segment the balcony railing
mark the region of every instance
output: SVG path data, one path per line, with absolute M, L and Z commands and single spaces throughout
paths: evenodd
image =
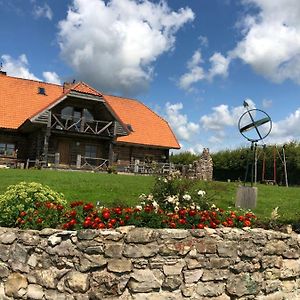
M 81 133 L 87 133 L 91 134 L 100 135 L 112 136 L 112 131 L 113 121 L 105 121 L 95 120 L 91 121 L 87 120 L 83 117 L 79 118 L 76 118 L 72 116 L 63 116 L 59 114 L 52 114 L 51 125 L 51 129 L 70 131 Z

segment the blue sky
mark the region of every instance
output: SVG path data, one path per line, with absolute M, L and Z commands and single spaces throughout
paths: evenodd
M 204 146 L 214 151 L 248 145 L 237 129 L 238 118 L 245 110 L 242 105 L 246 98 L 250 106 L 267 111 L 273 121 L 272 133 L 263 142 L 278 144 L 300 139 L 300 105 L 299 101 L 300 67 L 300 0 L 189 0 L 150 1 L 124 0 L 64 0 L 0 0 L 0 61 L 8 75 L 59 83 L 72 80 L 85 81 L 104 93 L 126 96 L 139 99 L 166 119 L 173 129 L 184 151 L 201 152 Z

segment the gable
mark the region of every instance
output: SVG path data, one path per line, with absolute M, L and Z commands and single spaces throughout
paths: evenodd
M 0 128 L 11 129 L 17 130 L 24 123 L 28 120 L 34 121 L 40 115 L 61 102 L 69 95 L 87 100 L 92 100 L 100 99 L 114 117 L 119 123 L 118 127 L 120 134 L 129 134 L 126 136 L 121 136 L 117 137 L 117 143 L 133 144 L 151 147 L 176 148 L 180 147 L 168 123 L 142 103 L 136 100 L 102 94 L 88 85 L 82 82 L 75 84 L 67 89 L 59 85 L 12 77 L 0 74 Z M 39 93 L 41 87 L 45 93 Z

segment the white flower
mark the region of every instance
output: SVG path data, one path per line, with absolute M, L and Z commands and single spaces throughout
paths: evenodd
M 135 207 L 140 210 L 142 210 L 142 206 L 138 205 Z
M 200 206 L 196 206 L 196 209 L 199 210 L 201 209 Z
M 165 177 L 163 180 L 164 183 L 167 183 L 168 181 Z
M 178 212 L 179 211 L 179 207 L 177 206 L 175 206 L 174 209 L 175 212 Z
M 216 209 L 216 205 L 214 204 L 212 204 L 211 207 L 211 209 Z
M 197 194 L 202 197 L 204 197 L 206 194 L 206 192 L 202 190 L 199 190 Z
M 191 200 L 191 196 L 187 194 L 186 193 L 183 197 L 184 200 L 189 201 Z
M 159 207 L 158 203 L 154 200 L 152 203 L 152 204 L 154 208 L 158 208 Z
M 153 195 L 151 194 L 149 194 L 147 198 L 150 202 L 151 201 L 153 200 Z

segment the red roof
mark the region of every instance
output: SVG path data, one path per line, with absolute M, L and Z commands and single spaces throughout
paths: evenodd
M 81 82 L 75 84 L 68 89 L 64 91 L 63 86 L 37 81 L 6 76 L 0 73 L 0 128 L 17 129 L 28 119 L 34 116 L 59 100 L 71 91 L 75 91 L 86 94 L 103 97 L 106 102 L 120 120 L 126 125 L 130 124 L 133 131 L 127 136 L 118 137 L 117 142 L 159 147 L 172 148 L 180 148 L 177 140 L 167 122 L 142 103 L 136 100 L 102 94 L 85 83 Z M 39 88 L 44 88 L 45 94 L 38 94 Z

